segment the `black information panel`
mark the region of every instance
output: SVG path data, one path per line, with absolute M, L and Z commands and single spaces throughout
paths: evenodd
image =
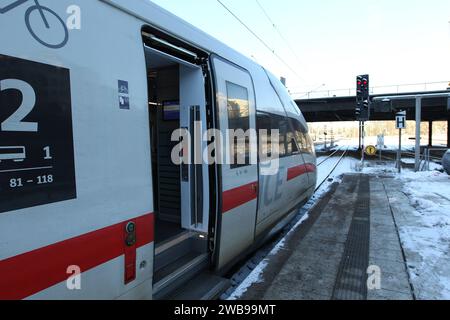
M 76 191 L 70 85 L 70 74 L 68 69 L 38 63 L 6 56 L 0 54 L 0 213 L 51 203 L 68 200 L 76 198 Z

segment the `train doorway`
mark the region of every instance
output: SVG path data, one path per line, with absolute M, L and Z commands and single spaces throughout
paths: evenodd
M 195 162 L 194 149 L 197 144 L 192 141 L 201 139 L 207 128 L 206 99 L 203 71 L 201 67 L 165 53 L 146 45 L 145 50 L 148 84 L 149 110 L 152 162 L 153 190 L 155 213 L 155 251 L 153 289 L 155 298 L 165 297 L 175 289 L 208 267 L 210 263 L 209 239 L 210 207 L 208 194 L 210 194 L 209 167 L 201 162 Z M 181 162 L 181 158 L 190 159 L 189 163 Z

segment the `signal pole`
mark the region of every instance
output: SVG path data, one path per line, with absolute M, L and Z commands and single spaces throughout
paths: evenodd
M 361 150 L 362 148 L 362 140 L 361 125 L 361 121 L 359 121 L 358 124 L 358 132 L 359 146 L 358 150 Z
M 361 75 L 357 76 L 356 105 L 356 117 L 360 122 L 360 145 L 362 153 L 361 160 L 363 166 L 365 158 L 365 122 L 370 120 L 370 103 L 369 80 L 369 75 Z

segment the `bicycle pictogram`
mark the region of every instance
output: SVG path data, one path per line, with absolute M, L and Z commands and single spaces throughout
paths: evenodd
M 43 45 L 50 48 L 55 49 L 64 47 L 67 43 L 69 38 L 69 34 L 68 29 L 65 23 L 61 17 L 55 12 L 51 9 L 47 7 L 40 4 L 38 0 L 33 0 L 35 4 L 28 8 L 25 14 L 25 23 L 28 30 L 34 39 Z M 45 29 L 57 31 L 55 28 L 62 28 L 62 32 L 63 36 L 61 40 L 59 40 L 52 42 L 42 39 L 43 37 L 38 35 L 40 26 L 34 25 L 33 27 L 31 17 L 36 11 L 39 15 L 42 20 Z M 17 0 L 3 8 L 0 8 L 0 14 L 4 14 L 12 10 L 29 1 L 30 0 Z M 53 24 L 57 21 L 57 25 Z M 51 19 L 52 17 L 57 19 Z

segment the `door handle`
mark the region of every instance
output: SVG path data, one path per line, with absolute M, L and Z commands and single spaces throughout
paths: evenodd
M 257 193 L 258 195 L 258 185 L 259 184 L 256 183 L 252 184 L 252 188 L 256 195 Z

